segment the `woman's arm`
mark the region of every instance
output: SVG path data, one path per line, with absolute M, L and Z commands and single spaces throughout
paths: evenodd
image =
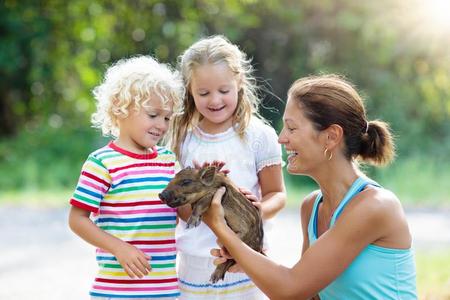
M 312 245 L 305 251 L 300 261 L 291 269 L 278 264 L 253 250 L 241 241 L 227 225 L 223 217 L 223 209 L 219 203 L 224 191 L 220 190 L 214 198 L 210 210 L 203 217 L 203 221 L 208 224 L 228 251 L 261 290 L 272 299 L 307 299 L 315 295 L 341 274 L 366 245 L 376 240 L 384 229 L 383 208 L 378 205 L 364 205 L 355 207 L 351 213 L 341 217 L 334 227 L 326 232 Z
M 90 213 L 89 211 L 73 206 L 72 205 L 69 215 L 69 226 L 75 233 L 87 242 L 99 248 L 106 250 L 114 255 L 122 266 L 127 274 L 132 278 L 138 277 L 141 278 L 148 273 L 151 269 L 148 261 L 150 257 L 132 245 L 123 241 L 104 231 L 95 225 L 89 217 Z
M 260 206 L 261 216 L 264 221 L 273 217 L 285 206 L 286 202 L 286 194 L 283 177 L 281 165 L 274 165 L 272 166 L 268 166 L 264 168 L 258 173 L 259 181 L 261 188 L 261 193 L 262 197 Z

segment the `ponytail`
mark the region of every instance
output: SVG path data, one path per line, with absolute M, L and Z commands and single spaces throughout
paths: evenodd
M 358 158 L 362 161 L 378 166 L 386 165 L 390 163 L 393 159 L 395 155 L 395 150 L 394 146 L 393 137 L 388 124 L 382 121 L 377 120 L 367 122 L 367 131 L 362 133 L 361 141 L 361 145 Z

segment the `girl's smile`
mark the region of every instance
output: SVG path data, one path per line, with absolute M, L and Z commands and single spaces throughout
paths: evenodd
M 238 103 L 238 83 L 235 74 L 229 68 L 226 63 L 220 63 L 218 64 L 208 64 L 197 66 L 192 73 L 192 77 L 191 92 L 193 96 L 197 110 L 201 114 L 203 118 L 200 124 L 203 130 L 209 133 L 217 133 L 225 131 L 233 125 L 233 116 Z

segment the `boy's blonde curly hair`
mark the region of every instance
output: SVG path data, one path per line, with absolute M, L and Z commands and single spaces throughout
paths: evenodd
M 141 107 L 148 107 L 148 101 L 154 97 L 161 100 L 165 107 L 169 103 L 173 103 L 173 110 L 176 112 L 180 109 L 184 92 L 184 86 L 181 77 L 178 72 L 172 70 L 169 65 L 161 63 L 149 56 L 139 56 L 120 60 L 106 70 L 103 82 L 93 90 L 93 94 L 97 102 L 97 111 L 93 113 L 91 121 L 94 127 L 102 130 L 103 135 L 117 137 L 119 133 L 118 123 L 117 121 L 119 117 L 128 117 L 130 107 L 138 112 Z

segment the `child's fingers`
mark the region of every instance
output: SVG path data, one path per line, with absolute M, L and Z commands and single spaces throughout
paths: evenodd
M 241 193 L 245 195 L 250 194 L 251 194 L 250 190 L 249 190 L 244 187 L 240 187 L 238 188 Z
M 131 278 L 135 278 L 136 276 L 131 266 L 127 264 L 123 266 L 124 270 L 128 275 Z
M 193 160 L 192 162 L 194 166 L 195 169 L 200 169 L 201 167 L 200 163 L 196 160 Z
M 253 194 L 250 190 L 248 190 L 245 188 L 240 187 L 239 190 L 249 201 L 253 202 L 257 202 L 259 201 L 257 196 Z
M 148 274 L 149 270 L 147 270 L 147 267 L 138 260 L 137 262 L 130 264 L 129 265 L 129 266 L 134 273 L 137 277 L 141 278 Z
M 150 258 L 149 256 L 144 254 L 146 256 L 140 257 L 138 259 L 140 263 L 145 269 L 146 272 L 149 273 L 147 272 L 151 271 L 151 266 L 149 262 Z
M 252 203 L 260 212 L 262 207 L 262 206 L 260 202 L 252 201 Z

